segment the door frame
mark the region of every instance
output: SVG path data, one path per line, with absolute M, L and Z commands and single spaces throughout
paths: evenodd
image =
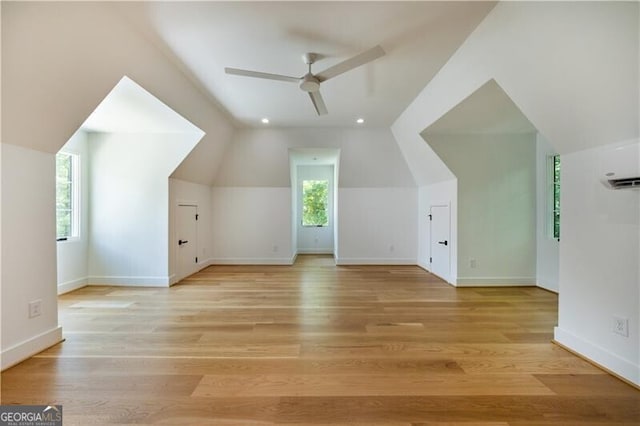
M 451 202 L 446 203 L 442 202 L 440 203 L 434 203 L 429 205 L 429 257 L 430 255 L 429 269 L 431 273 L 451 284 L 451 272 L 452 268 L 451 255 L 453 244 L 451 240 Z M 448 261 L 447 276 L 445 277 L 439 275 L 434 272 L 432 260 L 433 256 L 433 242 L 434 244 L 433 230 L 432 209 L 435 207 L 446 207 L 448 212 L 447 222 L 448 220 L 448 237 L 447 241 L 449 242 L 448 249 Z
M 336 164 L 322 164 L 318 165 L 306 164 L 300 164 L 296 166 L 296 192 L 294 200 L 295 204 L 295 211 L 294 224 L 296 228 L 295 245 L 295 252 L 301 254 L 334 254 L 336 245 L 335 229 L 337 220 L 336 197 L 337 190 L 336 185 Z M 326 228 L 316 228 L 312 227 L 306 228 L 302 226 L 303 207 L 303 180 L 328 180 L 327 209 L 329 224 Z M 328 236 L 331 241 L 331 246 L 319 247 L 300 247 L 300 239 L 302 234 L 316 234 L 321 232 Z M 326 177 L 321 174 L 310 173 L 313 177 L 300 173 L 300 168 L 305 168 L 308 170 L 315 168 L 326 168 L 330 169 L 330 173 Z M 318 238 L 316 236 L 316 246 Z
M 173 234 L 171 244 L 172 256 L 174 260 L 174 270 L 172 284 L 176 283 L 189 275 L 182 276 L 182 271 L 180 271 L 179 258 L 179 254 L 177 247 L 179 235 L 178 222 L 178 212 L 180 207 L 195 207 L 196 211 L 196 215 L 199 215 L 199 203 L 196 201 L 177 200 L 175 204 L 175 212 L 173 220 L 174 226 Z M 196 249 L 196 257 L 198 257 L 200 247 L 199 246 L 198 231 L 199 229 L 198 224 L 199 220 L 196 220 L 196 239 L 195 243 Z

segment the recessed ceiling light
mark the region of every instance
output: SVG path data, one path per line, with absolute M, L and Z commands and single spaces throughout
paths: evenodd
M 364 119 L 363 118 L 359 118 L 355 121 L 359 124 L 363 124 L 364 123 Z
M 261 121 L 263 124 L 267 124 L 269 123 L 269 119 L 267 118 L 262 118 Z

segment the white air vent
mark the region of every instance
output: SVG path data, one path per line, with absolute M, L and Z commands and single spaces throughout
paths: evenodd
M 601 180 L 609 189 L 640 189 L 640 143 L 633 143 L 603 150 L 601 160 Z
M 607 180 L 609 185 L 612 189 L 636 189 L 640 188 L 640 177 L 633 178 L 611 179 Z

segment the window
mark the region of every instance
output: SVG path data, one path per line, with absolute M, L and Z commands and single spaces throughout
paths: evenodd
M 57 240 L 65 240 L 79 236 L 79 186 L 78 182 L 79 174 L 79 159 L 78 155 L 63 152 L 56 154 L 56 224 Z
M 549 212 L 549 236 L 558 240 L 559 240 L 560 236 L 560 158 L 559 154 L 549 157 L 549 203 L 550 207 Z
M 328 226 L 328 194 L 329 182 L 326 180 L 303 180 L 302 185 L 303 211 L 302 226 L 314 226 L 319 227 Z

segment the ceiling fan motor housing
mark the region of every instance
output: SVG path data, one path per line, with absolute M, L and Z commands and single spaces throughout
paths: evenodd
M 299 87 L 304 91 L 309 92 L 315 92 L 319 90 L 320 84 L 319 80 L 312 75 L 313 74 L 307 73 L 302 79 L 302 81 Z

